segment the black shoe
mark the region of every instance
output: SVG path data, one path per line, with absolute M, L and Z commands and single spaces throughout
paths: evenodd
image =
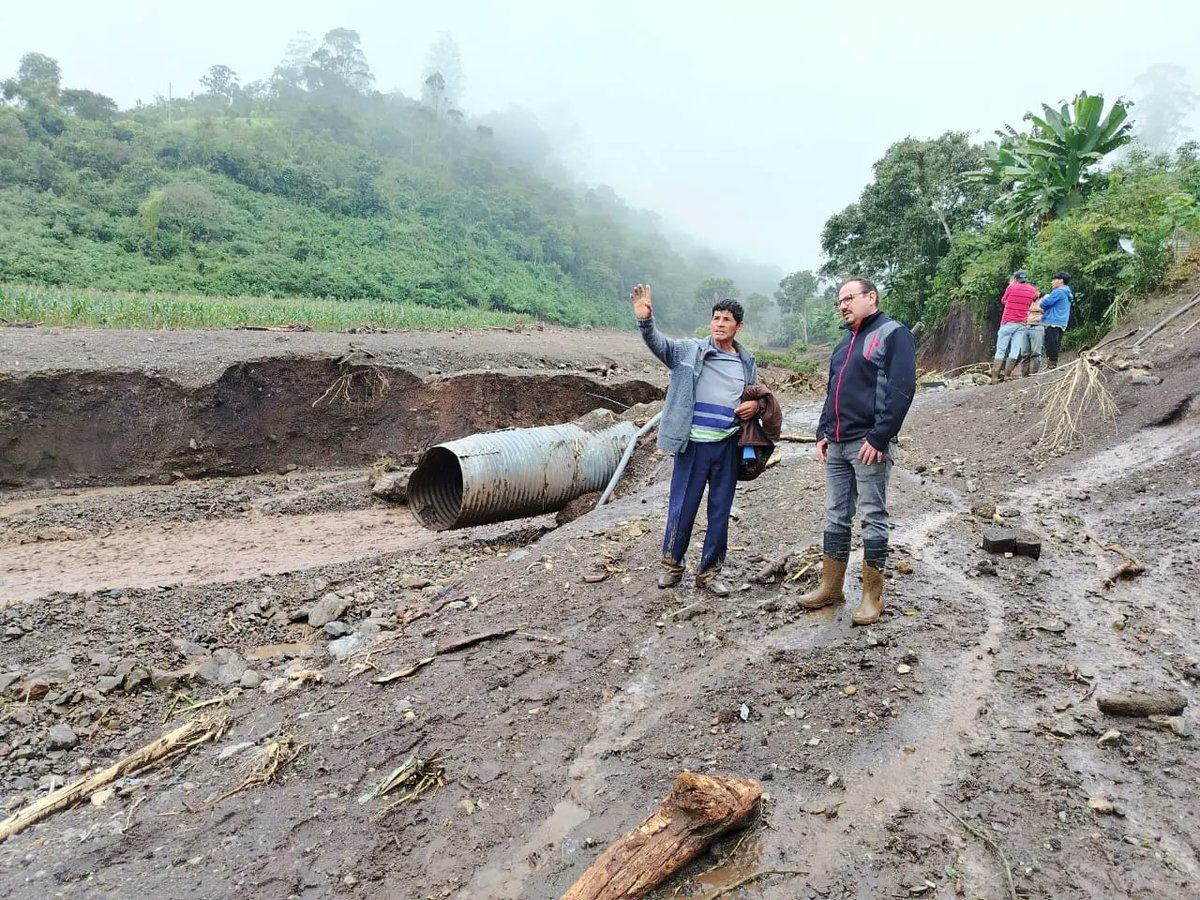
M 659 578 L 657 584 L 658 588 L 663 589 L 671 588 L 676 586 L 681 582 L 683 575 L 682 571 L 678 572 L 666 571 Z

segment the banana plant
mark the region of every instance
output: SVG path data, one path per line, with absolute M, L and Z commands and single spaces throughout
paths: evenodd
M 1057 110 L 1043 103 L 1043 114 L 1026 113 L 1024 119 L 1032 125 L 1027 134 L 1010 127 L 996 133 L 1000 140 L 984 146 L 984 168 L 968 175 L 969 179 L 997 184 L 1008 189 L 1002 199 L 1001 220 L 1013 227 L 1024 225 L 1037 230 L 1048 221 L 1059 217 L 1082 203 L 1096 168 L 1103 158 L 1131 140 L 1130 101 L 1116 99 L 1105 116 L 1103 96 L 1080 92 L 1071 104 L 1063 103 Z

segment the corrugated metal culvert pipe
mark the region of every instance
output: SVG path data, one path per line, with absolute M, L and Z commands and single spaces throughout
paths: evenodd
M 603 489 L 615 471 L 625 446 L 639 430 L 633 423 L 617 421 L 611 412 L 599 409 L 572 423 L 483 433 L 430 447 L 423 455 L 408 484 L 408 505 L 417 521 L 426 528 L 441 530 L 491 523 L 557 511 L 578 496 Z

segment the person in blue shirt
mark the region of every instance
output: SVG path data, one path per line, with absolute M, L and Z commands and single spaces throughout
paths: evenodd
M 1059 272 L 1053 276 L 1051 282 L 1052 290 L 1036 302 L 1042 311 L 1042 323 L 1044 327 L 1044 350 L 1048 370 L 1057 366 L 1063 333 L 1068 324 L 1071 306 L 1074 296 L 1069 284 L 1071 277 L 1068 272 Z

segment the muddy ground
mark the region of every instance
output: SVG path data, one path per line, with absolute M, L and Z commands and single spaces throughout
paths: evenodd
M 1063 452 L 1039 444 L 1037 393 L 1053 379 L 924 389 L 908 421 L 892 488 L 894 534 L 886 619 L 871 629 L 851 629 L 847 607 L 806 614 L 794 604 L 809 578 L 762 586 L 749 580 L 764 560 L 818 541 L 824 476 L 808 445 L 785 444 L 782 463 L 739 491 L 728 574 L 739 590 L 726 600 L 654 586 L 670 463 L 644 451 L 615 503 L 556 528 L 553 516 L 439 534 L 419 530 L 405 509 L 372 498 L 365 469 L 373 450 L 411 452 L 407 444 L 332 453 L 247 455 L 262 472 L 170 472 L 182 450 L 148 441 L 121 476 L 120 454 L 104 454 L 104 475 L 80 452 L 65 463 L 4 462 L 12 489 L 1 496 L 0 799 L 13 812 L 63 782 L 103 768 L 195 716 L 225 717 L 227 731 L 1 843 L 0 880 L 8 897 L 558 898 L 605 847 L 651 812 L 683 769 L 759 778 L 769 797 L 755 826 L 722 842 L 655 897 L 703 896 L 761 868 L 805 869 L 806 875 L 766 877 L 726 897 L 1009 897 L 1007 869 L 1021 898 L 1200 897 L 1199 759 L 1196 752 L 1200 498 L 1200 343 L 1167 328 L 1142 354 L 1121 353 L 1144 364 L 1110 375 L 1121 413 L 1115 422 L 1086 420 L 1081 447 Z M 45 401 L 47 386 L 107 375 L 147 374 L 141 343 L 174 348 L 153 358 L 160 389 L 201 395 L 239 366 L 275 367 L 279 416 L 303 431 L 314 385 L 286 378 L 289 363 L 336 376 L 340 336 L 280 336 L 13 331 L 0 332 L 6 365 L 0 383 L 10 454 L 17 396 L 38 427 L 81 421 L 79 404 Z M 448 436 L 519 406 L 527 424 L 556 419 L 594 393 L 636 402 L 663 380 L 633 334 L 420 335 L 379 364 L 408 372 L 418 393 L 470 369 L 477 381 L 484 411 L 435 430 Z M 1178 690 L 1190 702 L 1180 719 L 1160 723 L 1102 715 L 1096 699 L 1129 687 Z M 364 796 L 411 756 L 432 761 L 429 791 L 406 803 Z M 985 554 L 980 539 L 997 518 L 1035 531 L 1043 545 L 1039 560 Z M 521 355 L 542 357 L 566 381 L 529 383 L 554 403 L 524 402 Z M 786 393 L 787 431 L 810 430 L 820 397 Z M 1145 575 L 1104 586 L 1122 558 L 1106 544 L 1119 543 L 1146 565 Z M 426 343 L 439 348 L 438 373 L 420 371 L 403 354 Z M 494 629 L 509 634 L 439 655 L 441 642 Z M 226 430 L 216 455 L 238 459 L 237 430 Z M 384 685 L 374 678 L 435 660 Z M 114 393 L 92 415 L 120 405 Z

